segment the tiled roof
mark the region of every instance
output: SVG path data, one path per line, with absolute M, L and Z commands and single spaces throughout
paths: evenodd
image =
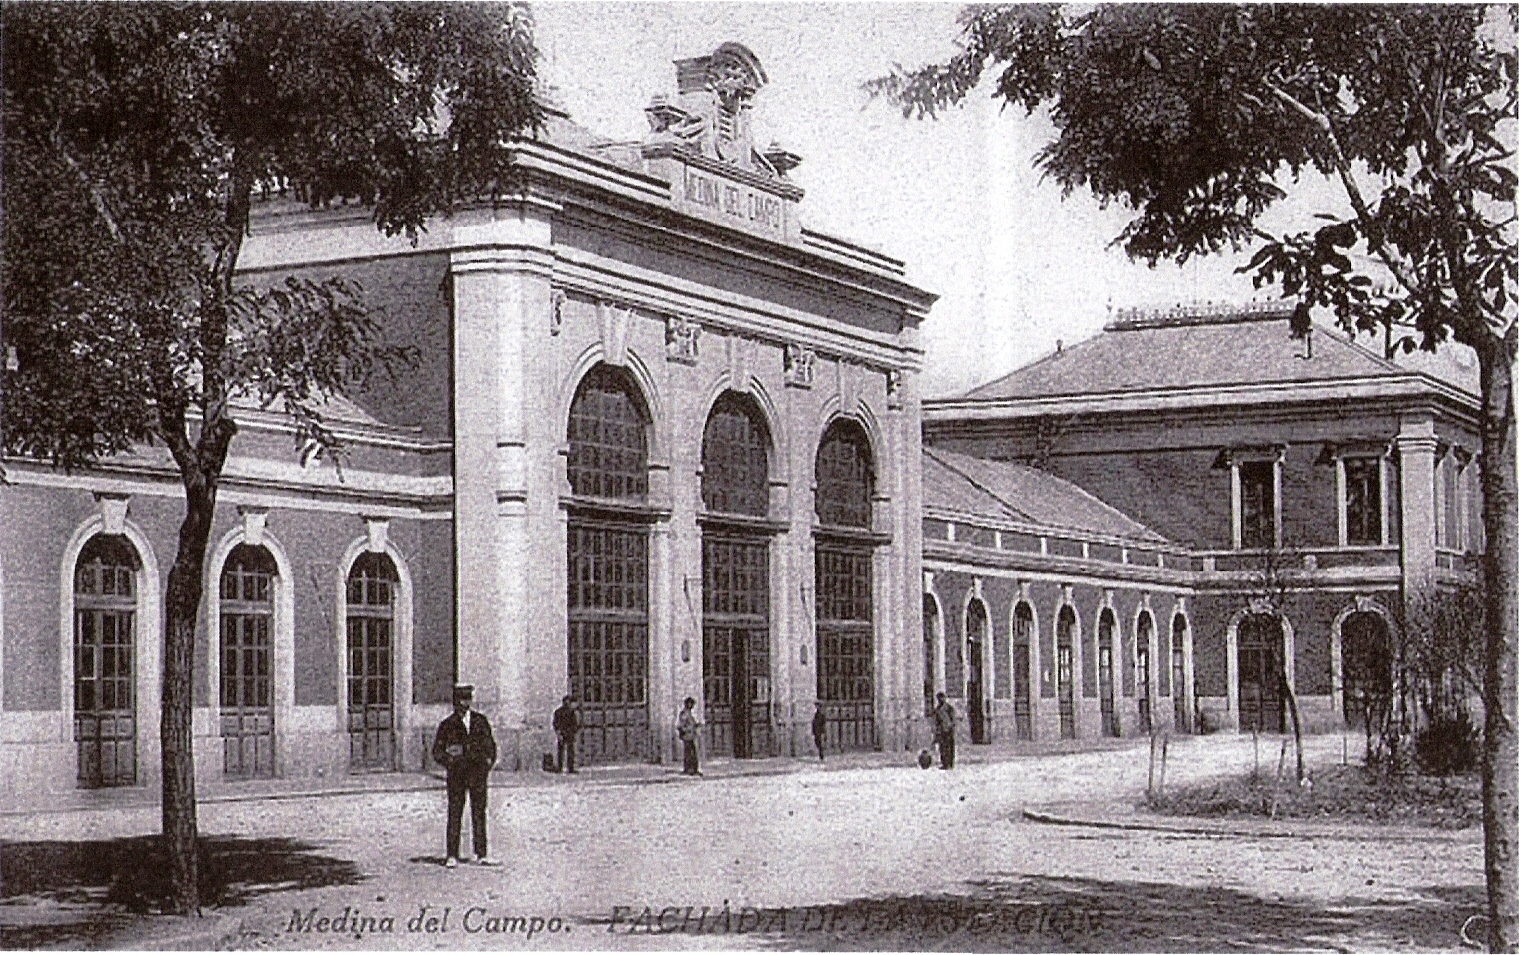
M 986 460 L 938 448 L 923 449 L 923 497 L 925 506 L 941 508 L 988 519 L 1033 524 L 1052 529 L 1158 543 L 1166 539 L 1068 481 L 1027 465 Z
M 1312 336 L 1312 356 L 1306 341 L 1291 338 L 1288 321 L 1292 303 L 1269 303 L 1265 305 L 1179 310 L 1146 317 L 1123 315 L 1096 337 L 1066 348 L 966 393 L 964 399 L 1007 399 L 1066 396 L 1248 384 L 1331 381 L 1340 379 L 1401 376 L 1414 369 L 1475 393 L 1477 377 L 1438 355 L 1410 362 L 1407 368 L 1386 360 L 1359 342 L 1350 342 L 1343 331 L 1318 325 Z

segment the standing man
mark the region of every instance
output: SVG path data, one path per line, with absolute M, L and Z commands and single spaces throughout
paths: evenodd
M 578 715 L 572 705 L 572 697 L 566 694 L 562 700 L 562 705 L 553 712 L 553 726 L 557 739 L 556 767 L 559 773 L 575 774 L 575 753 L 576 739 L 580 724 Z
M 817 700 L 815 704 L 815 712 L 812 718 L 811 726 L 812 734 L 818 753 L 820 762 L 824 762 L 824 749 L 827 720 L 822 700 Z
M 940 754 L 941 769 L 948 770 L 954 768 L 955 756 L 955 733 L 956 713 L 954 707 L 948 702 L 944 693 L 937 693 L 937 704 L 934 709 L 935 735 Z
M 454 712 L 439 724 L 432 750 L 434 760 L 446 767 L 448 811 L 446 835 L 447 843 L 446 867 L 455 868 L 458 864 L 464 802 L 468 794 L 471 807 L 473 845 L 477 863 L 483 866 L 498 865 L 488 854 L 487 829 L 487 799 L 489 774 L 497 759 L 497 749 L 490 725 L 483 715 L 472 710 L 473 686 L 460 684 L 453 688 Z
M 694 714 L 695 700 L 692 696 L 684 699 L 684 707 L 678 719 L 677 729 L 679 737 L 683 744 L 683 774 L 691 776 L 700 776 L 697 739 L 700 723 Z

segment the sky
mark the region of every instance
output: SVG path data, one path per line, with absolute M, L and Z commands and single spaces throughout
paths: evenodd
M 1129 219 L 1122 208 L 1102 208 L 1084 192 L 1065 197 L 1032 166 L 1033 157 L 1055 134 L 1046 116 L 1003 107 L 983 88 L 936 120 L 905 119 L 895 106 L 864 94 L 862 84 L 899 64 L 909 68 L 948 58 L 956 52 L 958 3 L 625 3 L 535 3 L 542 78 L 554 85 L 573 120 L 606 136 L 639 140 L 649 129 L 643 111 L 653 93 L 675 93 L 673 59 L 707 54 L 724 41 L 740 41 L 756 54 L 770 81 L 753 100 L 755 139 L 779 142 L 804 160 L 789 176 L 806 190 L 800 219 L 811 228 L 854 241 L 906 260 L 909 280 L 940 296 L 921 332 L 926 354 L 922 392 L 928 397 L 956 393 L 1003 375 L 1053 350 L 1098 333 L 1114 309 L 1209 301 L 1241 302 L 1273 296 L 1232 271 L 1247 256 L 1223 256 L 1176 265 L 1134 263 L 1110 244 Z M 1282 211 L 1340 211 L 1312 189 Z

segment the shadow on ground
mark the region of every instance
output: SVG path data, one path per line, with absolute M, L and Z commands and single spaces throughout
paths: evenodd
M 667 914 L 663 926 L 667 932 L 710 935 L 722 947 L 800 950 L 1192 952 L 1196 951 L 1403 950 L 1424 951 L 1461 949 L 1458 932 L 1464 920 L 1485 905 L 1481 886 L 1419 890 L 1417 899 L 1345 899 L 1329 905 L 1318 901 L 1273 900 L 1226 888 L 1062 878 L 1010 877 L 979 882 L 965 895 L 878 898 L 802 909 L 731 912 L 708 913 L 699 925 L 700 912 Z M 629 912 L 611 930 L 637 937 L 646 934 L 638 912 Z
M 0 849 L 0 948 L 94 947 L 141 918 L 160 911 L 168 892 L 167 865 L 159 837 L 138 837 L 96 841 L 5 842 Z M 209 907 L 241 906 L 259 895 L 280 891 L 358 884 L 365 879 L 352 862 L 319 854 L 317 845 L 286 838 L 250 839 L 212 836 L 203 838 L 200 869 L 202 905 Z

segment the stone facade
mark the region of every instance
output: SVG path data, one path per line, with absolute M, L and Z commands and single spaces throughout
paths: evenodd
M 246 282 L 339 272 L 360 282 L 389 340 L 415 346 L 420 361 L 407 376 L 331 407 L 328 422 L 351 446 L 342 468 L 296 449 L 282 420 L 251 409 L 241 415 L 211 541 L 196 674 L 197 770 L 209 790 L 247 775 L 316 776 L 374 769 L 419 769 L 454 680 L 475 684 L 477 705 L 494 720 L 505 769 L 534 769 L 553 747 L 549 715 L 566 692 L 582 694 L 583 719 L 607 721 L 590 758 L 669 761 L 682 697 L 711 702 L 726 678 L 703 664 L 721 610 L 704 603 L 706 538 L 740 541 L 765 572 L 746 585 L 764 598 L 750 625 L 747 692 L 753 756 L 805 750 L 822 667 L 853 665 L 833 740 L 837 746 L 902 747 L 920 718 L 914 650 L 920 611 L 919 326 L 934 298 L 903 280 L 903 263 L 801 225 L 802 190 L 785 176 L 799 157 L 752 143 L 747 104 L 767 81 L 756 59 L 736 43 L 705 57 L 677 63 L 679 97 L 650 105 L 651 135 L 641 144 L 607 142 L 555 113 L 540 136 L 514 145 L 521 178 L 513 194 L 433 223 L 417 242 L 381 237 L 363 213 L 268 204 L 259 209 L 240 264 Z M 172 464 L 150 447 L 72 476 L 21 460 L 5 462 L 14 484 L 1 498 L 0 773 L 8 790 L 59 790 L 81 785 L 157 785 L 157 704 L 162 593 L 181 512 Z M 764 452 L 761 514 L 716 514 L 704 505 L 704 446 L 718 407 L 740 409 Z M 627 496 L 575 487 L 576 469 L 606 453 L 612 422 L 573 432 L 595 399 L 632 408 L 621 437 L 638 445 L 639 472 Z M 815 498 L 824 449 L 856 453 L 865 508 L 860 526 L 825 528 Z M 821 551 L 856 554 L 866 616 L 837 623 Z M 76 672 L 77 643 L 127 677 L 106 705 L 88 673 Z M 586 571 L 603 590 L 620 586 L 638 608 L 583 605 L 570 575 Z M 121 568 L 123 596 L 87 593 L 74 608 L 75 574 L 87 566 L 106 579 Z M 592 696 L 611 686 L 610 668 L 641 657 L 643 672 L 618 675 L 619 707 Z M 128 663 L 91 628 L 132 628 Z M 597 548 L 609 543 L 639 551 L 615 571 Z M 854 632 L 845 664 L 819 632 Z M 598 613 L 621 626 L 617 654 Z M 101 536 L 131 542 L 127 551 L 87 543 Z M 638 587 L 618 575 L 637 564 Z M 261 674 L 244 687 L 243 663 Z

